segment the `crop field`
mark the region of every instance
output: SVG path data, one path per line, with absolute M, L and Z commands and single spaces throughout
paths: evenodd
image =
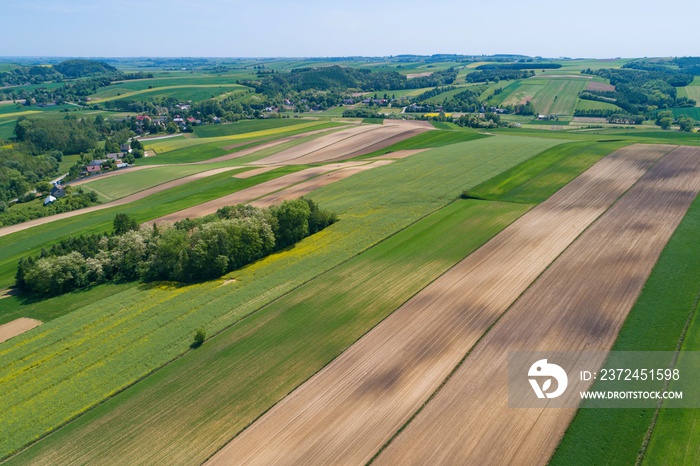
M 257 421 L 212 458 L 208 464 L 302 462 L 324 465 L 341 456 L 353 465 L 366 463 L 439 386 L 467 351 L 507 308 L 570 243 L 644 173 L 640 166 L 652 164 L 663 152 L 649 150 L 639 154 L 629 151 L 613 155 L 505 229 L 501 233 L 422 290 L 328 366 Z M 602 193 L 599 185 L 614 171 L 617 178 Z M 407 459 L 402 460 L 388 464 L 404 464 Z M 324 406 L 320 414 L 314 406 Z
M 340 160 L 371 153 L 435 128 L 427 122 L 396 121 L 385 120 L 383 125 L 365 125 L 342 130 L 321 137 L 259 160 L 255 163 L 266 164 L 315 163 Z
M 178 165 L 168 166 L 156 166 L 143 170 L 134 171 L 130 173 L 127 171 L 117 176 L 101 178 L 80 185 L 85 189 L 91 190 L 95 192 L 106 201 L 110 201 L 124 197 L 164 183 L 199 173 L 226 167 L 227 163 L 221 163 L 217 164 Z
M 690 312 L 696 315 L 688 331 L 682 350 L 698 351 L 697 339 L 700 332 L 698 321 L 697 297 L 700 290 L 697 279 L 700 275 L 700 250 L 697 246 L 697 232 L 700 227 L 700 197 L 696 197 L 688 212 L 667 244 L 621 330 L 612 349 L 619 351 L 675 351 Z M 651 422 L 653 409 L 604 409 L 586 408 L 578 411 L 550 463 L 554 466 L 571 466 L 583 463 L 588 464 L 626 465 L 636 462 L 646 432 Z M 692 436 L 697 434 L 695 410 L 690 410 L 684 415 L 683 410 L 662 410 L 656 424 L 645 457 L 658 459 L 656 463 L 646 460 L 650 464 L 663 464 L 665 458 L 676 464 L 683 464 L 683 460 L 691 458 L 693 445 L 699 445 Z
M 687 97 L 696 101 L 696 107 L 700 107 L 700 78 L 696 76 L 694 80 L 689 86 L 677 88 L 679 98 L 680 97 Z
M 43 325 L 41 340 L 31 340 L 32 331 L 18 338 L 29 339 L 23 344 L 13 346 L 2 356 L 14 361 L 11 371 L 20 370 L 11 352 L 16 351 L 37 356 L 52 354 L 59 347 L 48 343 L 60 337 L 62 355 L 51 364 L 68 364 L 64 369 L 71 373 L 69 359 L 75 355 L 75 364 L 86 369 L 54 386 L 53 378 L 65 373 L 63 369 L 35 366 L 35 370 L 47 369 L 46 373 L 33 372 L 33 380 L 53 387 L 30 402 L 19 403 L 15 397 L 27 392 L 23 389 L 3 398 L 13 406 L 13 435 L 4 440 L 3 451 L 8 451 L 83 411 L 88 407 L 186 350 L 194 327 L 204 325 L 213 333 L 233 323 L 261 306 L 442 206 L 454 199 L 461 189 L 477 184 L 555 144 L 555 140 L 528 138 L 487 138 L 441 148 L 351 177 L 315 192 L 313 196 L 320 204 L 341 214 L 341 222 L 303 241 L 291 250 L 271 256 L 235 273 L 236 281 L 221 287 L 221 281 L 174 289 L 132 288 Z M 312 350 L 320 351 L 324 361 L 299 359 L 304 367 L 295 377 L 273 383 L 276 393 L 262 403 L 269 405 L 333 357 L 344 345 L 326 353 L 326 346 L 318 344 Z M 288 328 L 283 323 L 280 327 L 273 318 L 281 308 L 260 315 L 265 331 L 276 331 Z M 274 345 L 274 338 L 265 337 L 262 341 L 272 345 L 267 357 L 281 357 L 279 364 L 295 366 L 286 360 L 290 353 Z M 42 411 L 42 422 L 28 422 L 34 409 Z M 81 401 L 69 396 L 75 389 L 85 394 Z M 110 339 L 92 339 L 108 330 Z M 254 363 L 249 369 L 266 372 L 264 367 Z M 222 385 L 246 387 L 238 382 L 225 381 Z M 61 396 L 62 403 L 46 403 L 55 396 Z M 247 393 L 249 397 L 260 397 L 258 388 Z M 234 371 L 219 374 L 234 377 L 242 374 Z M 426 188 L 418 193 L 412 187 L 417 184 Z M 346 194 L 349 190 L 358 194 L 350 198 Z M 89 349 L 82 342 L 91 341 Z
M 190 84 L 186 85 L 172 85 L 149 89 L 145 89 L 122 92 L 117 91 L 116 94 L 108 97 L 91 97 L 90 103 L 101 103 L 123 99 L 146 100 L 151 98 L 166 97 L 174 97 L 183 100 L 191 100 L 195 101 L 209 99 L 224 92 L 228 92 L 239 89 L 248 89 L 243 86 L 235 84 L 205 84 L 193 85 Z
M 620 112 L 624 112 L 621 108 L 614 104 L 606 102 L 595 101 L 582 99 L 578 99 L 575 109 L 578 110 L 598 110 L 596 109 L 605 110 L 615 110 Z
M 545 151 L 515 167 L 508 170 L 469 191 L 468 195 L 475 198 L 525 203 L 539 203 L 550 197 L 558 189 L 573 179 L 606 155 L 627 144 L 626 142 L 607 142 L 599 143 L 587 142 L 573 142 L 556 146 Z
M 506 105 L 513 105 L 524 104 L 527 100 L 531 101 L 538 113 L 549 115 L 572 115 L 579 100 L 578 95 L 585 87 L 588 81 L 581 79 L 568 79 L 564 77 L 552 77 L 548 79 L 535 77 L 527 79 L 516 81 L 505 87 L 503 92 L 491 100 L 495 103 Z
M 687 116 L 696 120 L 696 121 L 700 120 L 700 107 L 695 107 L 691 108 L 675 108 L 671 109 L 675 117 L 682 116 Z
M 111 231 L 113 218 L 118 213 L 125 213 L 133 216 L 141 223 L 208 201 L 305 168 L 304 166 L 287 166 L 246 179 L 232 178 L 232 172 L 221 173 L 155 194 L 141 200 L 84 215 L 78 215 L 0 237 L 0 287 L 7 287 L 13 283 L 14 276 L 19 258 L 25 255 L 38 253 L 42 247 L 49 246 L 65 236 L 106 232 Z
M 229 124 L 196 126 L 193 133 L 200 138 L 208 138 L 235 135 L 267 130 L 275 128 L 298 125 L 304 123 L 308 123 L 308 121 L 291 118 L 272 119 L 244 120 Z
M 573 243 L 537 280 L 479 342 L 437 394 L 377 458 L 377 464 L 402 464 L 408 461 L 429 465 L 438 461 L 454 464 L 482 464 L 487 463 L 546 464 L 576 409 L 522 408 L 515 417 L 507 405 L 507 355 L 509 350 L 534 351 L 544 348 L 553 351 L 572 351 L 584 347 L 588 349 L 609 349 L 661 251 L 700 189 L 700 160 L 697 149 L 683 149 L 671 151 Z M 493 449 L 494 443 L 504 438 L 508 439 L 503 448 Z

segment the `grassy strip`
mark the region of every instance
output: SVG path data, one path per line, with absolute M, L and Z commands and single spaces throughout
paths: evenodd
M 700 229 L 700 196 L 694 201 L 685 217 L 667 244 L 623 326 L 612 349 L 616 351 L 674 351 L 690 311 L 697 305 L 696 298 L 700 290 L 698 284 L 700 280 L 700 249 L 697 242 L 697 233 Z M 627 465 L 634 464 L 654 411 L 650 409 L 579 409 L 551 461 L 550 465 Z M 671 454 L 670 449 L 678 447 L 674 454 L 683 456 L 690 449 L 697 448 L 698 443 L 685 443 L 698 436 L 697 427 L 693 433 L 693 424 L 697 422 L 698 410 L 686 410 L 676 409 L 662 411 L 650 444 L 647 457 L 652 465 L 651 459 L 665 459 L 660 463 L 679 464 L 662 455 Z M 693 348 L 697 351 L 700 334 L 697 315 L 689 333 L 685 349 Z M 689 462 L 695 456 L 691 450 Z
M 526 211 L 529 206 L 469 200 L 456 202 L 422 220 L 329 272 L 320 276 L 236 326 L 230 328 L 203 346 L 114 398 L 11 461 L 41 464 L 48 455 L 61 462 L 90 462 L 105 455 L 130 464 L 143 463 L 146 448 L 152 452 L 147 462 L 163 460 L 195 464 L 203 461 L 227 440 L 294 388 L 316 372 L 410 297 Z M 189 448 L 179 447 L 175 457 L 166 452 L 186 438 Z M 118 439 L 125 435 L 132 442 L 120 443 Z M 190 432 L 192 424 L 202 426 Z M 99 442 L 107 437 L 115 442 Z M 94 430 L 95 423 L 103 426 Z
M 626 142 L 608 142 L 604 143 L 588 142 L 573 142 L 556 146 L 495 177 L 467 192 L 465 196 L 473 198 L 528 203 L 539 203 L 547 199 L 559 189 L 606 155 L 627 144 Z
M 215 199 L 251 186 L 306 168 L 306 166 L 286 166 L 245 179 L 232 178 L 236 171 L 226 172 L 169 189 L 132 203 L 57 221 L 0 237 L 0 287 L 7 287 L 14 283 L 17 261 L 23 256 L 38 253 L 42 247 L 48 246 L 67 236 L 73 235 L 99 233 L 111 231 L 113 218 L 118 213 L 126 213 L 133 216 L 140 222 L 144 222 Z M 0 313 L 4 307 L 4 300 L 0 300 Z
M 383 155 L 392 152 L 403 150 L 434 148 L 443 147 L 449 145 L 478 139 L 488 137 L 471 129 L 461 129 L 456 131 L 448 130 L 442 130 L 428 131 L 399 142 L 390 146 L 362 156 L 356 157 L 356 159 L 361 159 Z
M 488 138 L 429 151 L 431 157 L 409 158 L 374 170 L 370 170 L 317 190 L 313 197 L 321 206 L 339 213 L 340 221 L 319 233 L 298 243 L 290 250 L 275 254 L 230 275 L 234 282 L 215 281 L 191 286 L 174 287 L 156 286 L 134 288 L 93 303 L 13 339 L 12 345 L 0 345 L 0 380 L 4 389 L 0 396 L 0 456 L 9 453 L 76 416 L 186 351 L 191 343 L 193 329 L 204 326 L 210 334 L 228 326 L 324 272 L 334 267 L 428 214 L 448 204 L 466 187 L 475 185 L 552 146 L 556 141 L 526 138 Z M 323 309 L 306 309 L 314 316 L 323 317 Z M 327 290 L 314 289 L 314 294 L 327 295 Z M 268 325 L 278 326 L 273 315 Z M 300 345 L 313 347 L 306 338 Z M 280 378 L 284 375 L 271 368 Z M 245 361 L 255 367 L 257 362 Z
M 166 144 L 162 143 L 153 146 L 165 150 L 164 154 L 158 151 L 158 156 L 142 159 L 139 164 L 174 164 L 198 162 L 225 155 L 278 139 L 317 130 L 337 128 L 345 126 L 341 123 L 329 122 L 315 122 L 295 126 L 241 134 L 246 137 L 237 138 L 237 135 L 207 138 L 174 138 Z M 233 144 L 241 143 L 241 145 L 231 149 L 222 149 Z M 273 136 L 266 138 L 263 136 Z
M 195 126 L 194 133 L 197 137 L 204 138 L 216 137 L 234 135 L 274 128 L 296 125 L 305 121 L 293 118 L 278 118 L 274 119 L 243 120 L 229 124 Z

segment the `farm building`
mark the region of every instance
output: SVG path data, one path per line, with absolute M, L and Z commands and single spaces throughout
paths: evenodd
M 104 161 L 102 160 L 92 160 L 91 162 L 86 165 L 87 172 L 90 173 L 96 173 L 101 171 L 101 165 L 102 165 Z
M 126 144 L 121 144 L 120 149 L 121 152 L 124 153 L 132 153 L 132 149 L 129 143 L 124 143 Z
M 66 196 L 65 190 L 61 187 L 57 185 L 54 185 L 50 192 L 50 195 L 58 199 L 58 198 L 62 198 Z
M 57 198 L 51 195 L 48 195 L 45 199 L 43 203 L 44 207 L 45 206 L 54 202 L 58 199 Z
M 126 155 L 125 152 L 120 152 L 116 153 L 110 153 L 106 155 L 107 159 L 111 159 L 116 161 L 122 159 L 123 156 Z

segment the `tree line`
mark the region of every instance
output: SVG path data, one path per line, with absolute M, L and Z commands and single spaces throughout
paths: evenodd
M 230 206 L 220 209 L 213 215 L 197 219 L 188 219 L 171 226 L 140 227 L 136 220 L 125 214 L 118 214 L 113 221 L 113 234 L 69 237 L 42 251 L 38 256 L 25 257 L 19 261 L 15 284 L 18 289 L 34 295 L 51 296 L 110 281 L 172 281 L 191 283 L 215 278 L 289 246 L 337 221 L 336 215 L 320 208 L 313 200 L 301 198 L 263 209 L 245 205 Z

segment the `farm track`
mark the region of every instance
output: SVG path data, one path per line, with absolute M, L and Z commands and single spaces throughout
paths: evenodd
M 167 182 L 155 186 L 107 203 L 63 213 L 45 217 L 25 222 L 15 225 L 0 228 L 0 237 L 37 226 L 46 224 L 55 221 L 102 210 L 126 204 L 137 201 L 157 193 L 197 180 L 235 169 L 244 168 L 237 166 L 233 166 L 214 169 L 202 172 Z
M 382 125 L 374 125 L 351 128 L 336 132 L 282 151 L 274 155 L 261 159 L 255 163 L 260 165 L 275 164 L 300 164 L 326 162 L 345 159 L 369 153 L 384 148 L 430 129 L 421 124 L 398 124 L 386 123 Z
M 220 208 L 226 206 L 247 203 L 289 187 L 312 179 L 329 172 L 365 164 L 367 162 L 344 162 L 346 163 L 331 164 L 310 168 L 297 172 L 282 176 L 213 200 L 149 221 L 149 224 L 164 222 L 175 222 L 186 219 L 204 216 L 215 213 Z
M 13 337 L 21 334 L 36 327 L 42 323 L 41 321 L 35 319 L 25 318 L 19 318 L 0 326 L 0 343 L 5 341 Z
M 558 258 L 479 343 L 441 390 L 377 459 L 376 464 L 546 464 L 575 414 L 575 409 L 507 408 L 507 359 L 509 351 L 545 351 L 609 350 L 661 252 L 700 189 L 700 149 L 683 147 L 668 154 Z
M 631 146 L 609 155 L 547 200 L 522 217 L 412 298 L 325 368 L 289 395 L 211 458 L 208 464 L 337 464 L 340 458 L 344 464 L 365 464 L 429 398 L 469 350 L 496 320 L 567 247 L 641 177 L 658 159 L 671 150 L 673 146 Z

